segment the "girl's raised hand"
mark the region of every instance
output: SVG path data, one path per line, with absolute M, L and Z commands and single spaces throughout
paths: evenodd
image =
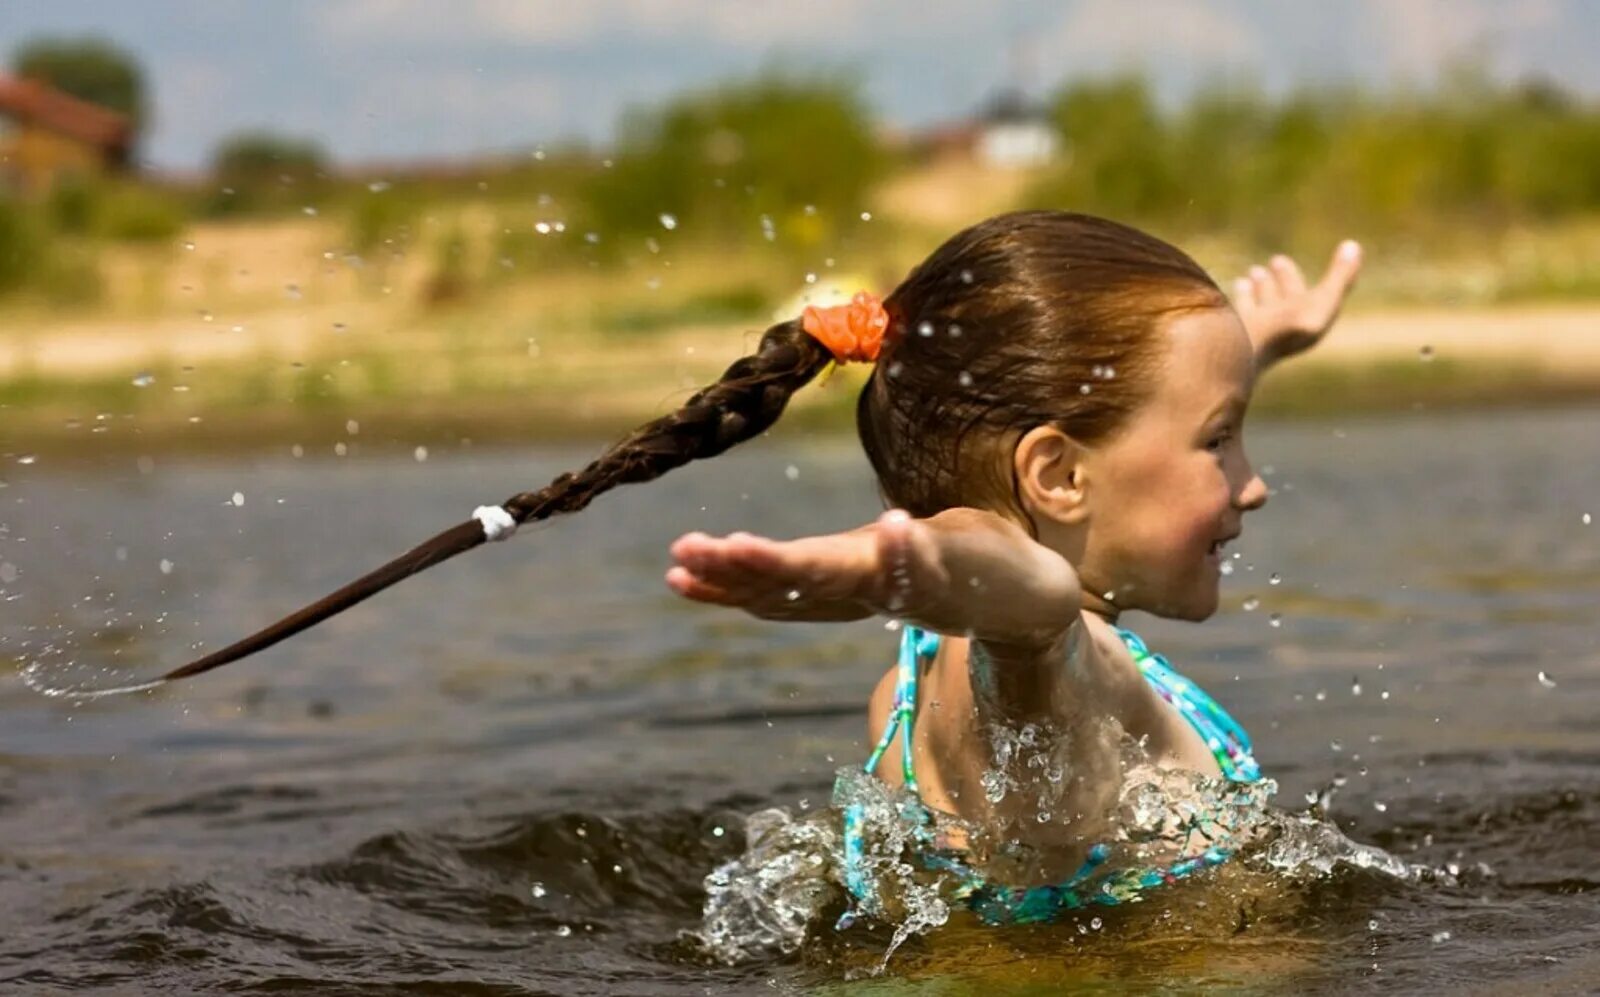
M 843 533 L 782 542 L 739 532 L 721 538 L 690 532 L 670 547 L 676 563 L 665 577 L 672 590 L 690 599 L 738 608 L 762 618 L 797 621 L 843 621 L 880 614 L 904 619 L 942 633 L 966 633 L 1008 643 L 1049 645 L 1077 619 L 1081 600 L 1075 571 L 1061 556 L 1035 542 L 1014 523 L 988 512 L 958 507 L 920 521 L 894 510 L 864 527 Z
M 1308 287 L 1299 266 L 1289 257 L 1281 254 L 1272 257 L 1268 266 L 1252 266 L 1248 276 L 1235 280 L 1233 302 L 1254 347 L 1259 369 L 1312 348 L 1330 330 L 1362 266 L 1361 246 L 1351 239 L 1339 244 L 1326 272 L 1316 285 Z

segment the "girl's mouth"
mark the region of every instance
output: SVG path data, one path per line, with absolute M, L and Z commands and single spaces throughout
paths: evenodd
M 1207 560 L 1214 565 L 1220 565 L 1223 557 L 1223 548 L 1240 534 L 1236 533 L 1219 539 L 1213 542 L 1208 550 L 1207 556 Z

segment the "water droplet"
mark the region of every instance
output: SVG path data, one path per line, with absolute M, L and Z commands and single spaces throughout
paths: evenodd
M 1091 919 L 1090 924 L 1091 929 L 1097 931 L 1101 929 L 1103 925 L 1102 918 L 1096 916 Z
M 923 321 L 918 324 L 917 329 L 918 334 L 925 338 L 931 338 L 934 334 L 934 325 L 929 321 Z
M 899 632 L 903 626 L 903 621 L 896 619 L 890 619 L 884 623 L 884 630 L 891 632 Z
M 11 584 L 15 582 L 19 576 L 19 569 L 12 562 L 0 562 L 0 584 Z
M 1236 571 L 1232 560 L 1223 560 L 1219 566 L 1219 571 L 1222 576 L 1230 576 Z
M 175 566 L 173 560 L 162 558 L 159 563 L 159 569 L 162 574 L 167 575 L 171 574 Z
M 725 836 L 725 829 L 719 825 L 712 828 L 712 835 L 719 838 Z
M 801 598 L 802 594 L 799 589 L 791 589 L 787 591 L 785 598 L 788 602 L 798 602 Z
M 552 229 L 550 223 L 543 221 L 539 221 L 533 226 L 536 233 L 543 235 L 551 233 Z
M 1586 526 L 1592 524 L 1592 515 L 1586 512 L 1582 515 L 1581 520 L 1582 524 Z
M 285 295 L 292 300 L 300 300 L 302 296 L 301 288 L 296 284 L 290 283 L 285 286 Z
M 548 892 L 544 885 L 540 882 L 534 882 L 531 887 L 531 894 L 533 898 L 538 899 L 545 897 Z
M 1092 389 L 1091 385 L 1085 383 L 1080 385 L 1079 390 L 1081 395 L 1087 395 L 1091 393 Z
M 369 183 L 366 188 L 373 193 L 381 193 L 389 190 L 391 185 L 386 181 L 378 180 Z
M 348 435 L 358 435 L 360 431 L 360 426 L 358 420 L 350 419 L 345 423 L 345 428 Z
M 1337 740 L 1330 741 L 1330 749 L 1337 754 L 1343 751 L 1343 743 Z
M 971 387 L 973 383 L 972 375 L 967 371 L 964 370 L 958 373 L 958 383 L 963 387 Z
M 1269 617 L 1269 623 L 1272 628 L 1280 628 L 1282 624 L 1281 614 L 1273 613 Z
M 1439 944 L 1449 941 L 1453 935 L 1447 930 L 1440 930 L 1431 935 L 1432 943 Z
M 1388 805 L 1381 801 L 1374 801 L 1373 808 L 1380 813 L 1385 813 L 1388 809 Z
M 959 278 L 962 283 L 969 285 L 973 283 L 974 279 L 972 272 L 968 269 L 962 269 L 959 274 Z
M 1260 602 L 1258 598 L 1252 596 L 1245 599 L 1242 605 L 1243 610 L 1247 612 L 1251 612 L 1259 608 Z
M 1352 679 L 1351 696 L 1362 696 L 1362 686 L 1359 679 Z
M 304 453 L 303 445 L 297 444 L 291 446 L 291 456 L 297 459 L 303 457 Z
M 670 231 L 676 229 L 678 223 L 676 217 L 669 213 L 663 213 L 658 216 L 659 221 L 663 228 Z
M 192 251 L 196 249 L 196 244 L 192 241 L 185 241 L 183 244 L 183 248 L 188 251 Z
M 1281 584 L 1281 577 L 1275 572 L 1269 576 L 1269 585 L 1276 586 Z
M 872 221 L 872 213 L 869 211 L 862 211 L 860 214 L 860 219 L 864 222 Z
M 341 441 L 334 445 L 334 452 L 336 456 L 341 457 L 347 456 L 348 448 L 347 444 Z
M 19 455 L 16 459 L 16 463 L 23 465 L 31 465 L 35 463 L 37 459 L 36 455 L 30 453 Z
M 415 461 L 419 463 L 424 462 L 428 459 L 428 447 L 419 444 L 414 450 L 413 454 Z
M 148 372 L 141 372 L 134 377 L 131 382 L 134 386 L 142 388 L 147 387 L 154 383 L 155 379 L 154 375 Z
M 1052 814 L 1046 810 L 1040 810 L 1037 815 L 1037 821 L 1042 824 L 1048 823 L 1052 819 Z
M 558 926 L 554 929 L 554 933 L 559 937 L 570 937 L 572 933 L 572 928 L 569 926 L 564 924 Z
M 763 235 L 766 241 L 775 241 L 776 237 L 774 222 L 770 216 L 764 214 L 760 216 L 760 223 Z
M 306 205 L 302 210 L 305 215 L 311 217 L 317 216 L 318 212 L 314 206 Z
M 1379 927 L 1379 922 L 1375 919 L 1369 919 L 1367 924 L 1369 931 L 1376 932 Z
M 1540 686 L 1547 688 L 1553 688 L 1558 684 L 1552 679 L 1541 669 L 1537 674 L 1537 680 Z
M 1424 362 L 1428 362 L 1433 360 L 1435 355 L 1434 348 L 1430 345 L 1423 345 L 1419 350 L 1419 358 Z
M 245 497 L 243 493 L 236 490 L 231 497 L 231 504 L 235 507 L 242 507 L 245 502 Z

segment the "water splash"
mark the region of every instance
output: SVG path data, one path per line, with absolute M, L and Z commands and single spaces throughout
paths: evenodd
M 863 848 L 855 869 L 868 880 L 878 901 L 876 919 L 893 932 L 879 965 L 880 972 L 903 941 L 945 925 L 965 904 L 962 880 L 953 874 L 916 860 L 928 840 L 911 811 L 925 812 L 914 795 L 849 766 L 838 771 L 831 808 L 799 816 L 779 807 L 749 816 L 746 852 L 708 875 L 702 929 L 692 937 L 710 956 L 729 965 L 796 953 L 829 928 L 829 916 L 851 902 L 845 879 L 843 812 L 852 806 L 861 819 Z M 1113 812 L 1103 827 L 1113 856 L 1087 888 L 1118 878 L 1117 899 L 1126 902 L 1173 886 L 1128 887 L 1127 871 L 1170 866 L 1174 861 L 1218 846 L 1236 854 L 1238 861 L 1288 882 L 1306 882 L 1357 869 L 1406 882 L 1454 884 L 1451 871 L 1407 863 L 1377 847 L 1351 841 L 1325 813 L 1333 791 L 1329 788 L 1304 812 L 1290 812 L 1269 805 L 1278 787 L 1270 780 L 1246 784 L 1158 766 L 1143 760 L 1129 766 Z M 970 846 L 969 855 L 995 882 L 1049 864 L 1028 844 L 995 840 L 991 830 L 946 814 L 932 813 L 935 847 L 958 841 Z M 1058 815 L 1046 822 L 1065 823 Z
M 167 684 L 166 678 L 129 682 L 122 669 L 106 666 L 99 668 L 97 674 L 86 680 L 79 680 L 76 676 L 88 672 L 89 668 L 74 661 L 60 663 L 41 658 L 30 662 L 20 670 L 19 675 L 24 685 L 35 692 L 50 698 L 65 698 L 82 701 L 149 691 Z M 107 680 L 123 684 L 104 685 Z

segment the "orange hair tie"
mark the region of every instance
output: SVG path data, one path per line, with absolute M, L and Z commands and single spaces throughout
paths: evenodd
M 826 346 L 839 364 L 855 361 L 875 362 L 879 354 L 883 337 L 888 327 L 889 317 L 880 299 L 866 291 L 858 291 L 849 303 L 825 308 L 808 306 L 803 310 L 802 325 L 805 331 Z

